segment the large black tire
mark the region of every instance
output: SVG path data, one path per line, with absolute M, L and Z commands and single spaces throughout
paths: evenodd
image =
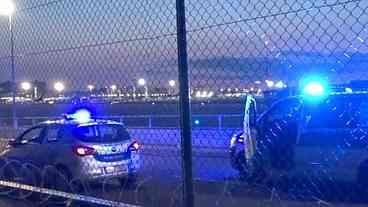
M 42 187 L 46 188 L 47 189 L 60 191 L 64 192 L 73 193 L 73 187 L 71 182 L 72 178 L 72 176 L 70 172 L 66 167 L 62 166 L 49 166 L 44 168 L 43 175 L 43 180 Z M 46 204 L 44 203 L 55 205 L 63 205 L 67 203 L 68 203 L 69 199 L 55 196 L 51 196 L 46 194 L 40 196 L 38 200 L 40 204 Z
M 241 151 L 241 152 L 237 154 L 234 161 L 235 166 L 239 173 L 240 179 L 249 183 L 259 183 L 263 182 L 266 176 L 266 174 L 264 170 L 263 171 L 262 163 L 259 156 L 258 157 L 256 153 L 252 161 L 252 163 L 248 163 L 244 155 L 244 151 Z

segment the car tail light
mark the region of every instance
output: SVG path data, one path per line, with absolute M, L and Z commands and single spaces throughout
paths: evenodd
M 132 143 L 128 148 L 129 151 L 138 151 L 139 150 L 141 146 L 140 145 L 137 141 L 136 141 L 132 142 Z
M 95 154 L 95 152 L 96 152 L 94 148 L 85 146 L 78 146 L 74 147 L 74 153 L 79 156 L 86 156 Z

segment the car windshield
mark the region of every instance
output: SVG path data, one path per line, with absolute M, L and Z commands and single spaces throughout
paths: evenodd
M 101 143 L 118 142 L 131 139 L 130 138 L 130 136 L 126 129 L 121 125 L 89 125 L 85 126 L 80 126 L 74 129 L 73 132 L 74 136 L 80 140 L 84 142 L 96 142 Z

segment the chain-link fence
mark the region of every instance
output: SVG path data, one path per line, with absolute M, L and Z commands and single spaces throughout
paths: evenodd
M 191 206 L 192 190 L 195 206 L 319 206 L 324 205 L 365 206 L 367 155 L 366 151 L 365 94 L 368 90 L 367 77 L 368 2 L 361 0 L 246 0 L 159 1 L 103 0 L 15 0 L 16 9 L 11 18 L 0 15 L 0 135 L 3 139 L 0 174 L 0 194 L 15 204 L 14 198 L 24 201 L 36 201 L 37 205 L 87 205 L 86 200 L 97 205 L 124 206 Z M 70 115 L 82 108 L 88 108 L 94 116 L 85 123 L 86 114 L 82 110 L 81 117 Z M 191 112 L 186 111 L 186 93 L 188 89 Z M 189 86 L 185 87 L 186 69 L 189 76 Z M 6 1 L 0 0 L 0 13 Z

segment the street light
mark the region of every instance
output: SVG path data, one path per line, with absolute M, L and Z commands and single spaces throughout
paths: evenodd
M 112 91 L 115 91 L 117 88 L 117 86 L 115 85 L 111 85 L 110 87 Z
M 15 11 L 15 5 L 12 0 L 1 0 L 0 5 L 0 15 L 3 16 L 8 16 L 8 17 L 12 16 Z
M 147 85 L 146 84 L 146 83 L 145 79 L 141 78 L 138 80 L 138 85 L 143 86 Z
M 138 84 L 139 86 L 143 86 L 145 90 L 145 98 L 148 98 L 148 88 L 146 84 L 146 80 L 142 78 L 138 79 Z
M 172 95 L 176 92 L 175 91 L 176 81 L 174 80 L 170 80 L 169 83 L 170 88 L 169 89 L 169 94 Z
M 170 80 L 169 83 L 170 88 L 171 87 L 175 87 L 176 84 L 175 80 Z
M 114 95 L 116 90 L 117 90 L 117 86 L 116 85 L 112 85 L 110 86 L 111 92 L 112 97 Z
M 30 82 L 22 82 L 21 85 L 21 89 L 25 91 L 29 91 L 32 87 L 32 86 Z
M 91 93 L 93 91 L 95 87 L 93 86 L 95 85 L 88 85 L 87 87 Z
M 0 16 L 4 16 L 8 17 L 9 21 L 10 42 L 11 62 L 11 68 L 12 88 L 12 111 L 13 125 L 14 129 L 18 129 L 18 125 L 16 117 L 16 83 L 15 73 L 14 52 L 14 38 L 13 29 L 12 18 L 15 11 L 15 5 L 13 1 L 11 0 L 1 0 L 0 5 Z
M 276 88 L 281 88 L 279 89 L 284 88 L 286 87 L 286 86 L 283 81 L 278 81 L 275 85 Z
M 267 87 L 271 88 L 274 87 L 275 84 L 274 81 L 270 80 L 265 80 L 265 82 L 267 86 Z
M 54 85 L 54 89 L 59 93 L 63 92 L 65 89 L 65 85 L 61 82 L 56 82 Z

